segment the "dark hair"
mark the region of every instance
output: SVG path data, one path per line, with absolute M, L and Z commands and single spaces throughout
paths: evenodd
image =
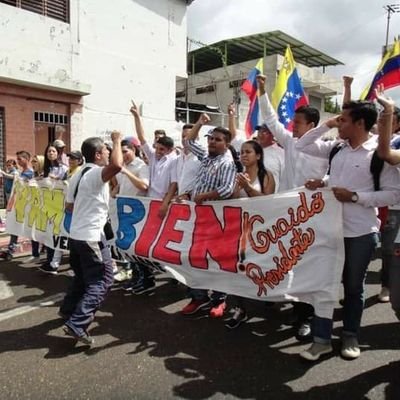
M 28 152 L 24 150 L 20 151 L 18 151 L 16 152 L 16 156 L 22 157 L 28 160 L 29 162 L 31 158 L 31 154 Z
M 85 159 L 87 163 L 92 163 L 95 161 L 95 157 L 96 153 L 101 152 L 103 148 L 104 144 L 104 142 L 101 138 L 97 137 L 90 137 L 83 142 L 81 146 L 81 152 Z
M 231 152 L 232 156 L 236 169 L 236 170 L 238 173 L 243 172 L 244 169 L 242 164 L 240 161 L 239 155 L 235 148 L 231 145 L 228 145 L 228 150 Z
M 121 141 L 121 147 L 125 146 L 126 147 L 129 149 L 134 151 L 136 157 L 140 157 L 140 148 L 134 145 L 132 141 L 124 139 L 124 140 Z
M 160 144 L 164 146 L 169 149 L 172 149 L 174 146 L 174 142 L 172 138 L 167 136 L 162 136 L 164 137 L 159 138 L 156 143 Z
M 360 101 L 350 101 L 343 104 L 342 109 L 344 110 L 348 110 L 353 123 L 363 119 L 365 130 L 370 131 L 374 124 L 376 123 L 378 114 L 377 110 L 375 106 L 372 102 L 368 101 L 364 101 L 358 100 Z
M 166 136 L 166 134 L 165 130 L 161 129 L 158 129 L 154 131 L 154 135 Z
M 262 147 L 257 141 L 253 140 L 249 140 L 243 143 L 243 145 L 248 144 L 252 146 L 256 154 L 260 156 L 258 160 L 257 161 L 257 168 L 258 166 L 257 176 L 260 182 L 262 194 L 264 191 L 264 182 L 265 176 L 269 174 L 268 173 L 265 167 L 264 162 L 264 152 Z
M 59 166 L 59 163 L 57 159 L 52 162 L 48 159 L 47 154 L 49 148 L 52 147 L 57 150 L 57 155 L 58 157 L 59 153 L 56 147 L 51 143 L 49 143 L 46 148 L 44 152 L 44 158 L 43 175 L 44 177 L 48 177 L 50 170 L 52 166 Z
M 211 133 L 216 132 L 220 133 L 224 135 L 225 141 L 229 145 L 232 139 L 232 135 L 231 132 L 227 129 L 223 127 L 219 126 L 218 126 L 212 130 Z
M 309 123 L 314 123 L 315 128 L 317 126 L 320 120 L 320 114 L 318 110 L 314 107 L 306 105 L 297 108 L 295 111 L 296 114 L 303 114 L 308 124 Z
M 17 166 L 16 160 L 12 159 L 9 159 L 5 162 L 7 163 L 5 164 L 10 163 L 15 167 Z
M 182 128 L 182 130 L 188 129 L 192 129 L 194 125 L 190 123 L 188 124 L 184 124 Z

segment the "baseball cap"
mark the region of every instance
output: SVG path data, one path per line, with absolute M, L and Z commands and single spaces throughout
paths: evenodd
M 79 151 L 73 151 L 69 153 L 68 152 L 67 156 L 72 159 L 81 160 L 83 157 L 81 152 Z
M 53 146 L 57 148 L 61 148 L 66 146 L 66 145 L 63 140 L 59 139 L 57 139 L 53 142 Z

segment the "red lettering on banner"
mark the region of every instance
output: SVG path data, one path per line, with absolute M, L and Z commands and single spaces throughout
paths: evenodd
M 309 228 L 303 233 L 302 229 L 293 228 L 293 236 L 290 242 L 291 246 L 287 249 L 280 239 L 278 242 L 278 247 L 282 257 L 275 256 L 273 259 L 277 268 L 270 269 L 264 273 L 258 265 L 252 263 L 246 264 L 246 276 L 251 279 L 258 288 L 257 296 L 267 295 L 267 286 L 271 289 L 279 285 L 280 282 L 283 281 L 288 272 L 292 270 L 305 252 L 315 242 L 315 233 L 313 229 Z
M 142 257 L 149 258 L 150 246 L 154 243 L 157 238 L 159 231 L 163 221 L 158 215 L 159 210 L 162 202 L 158 201 L 152 200 L 149 205 L 149 210 L 146 221 L 137 240 L 135 244 L 135 254 Z
M 181 265 L 181 255 L 180 251 L 173 250 L 167 247 L 170 242 L 177 243 L 181 243 L 183 236 L 183 231 L 174 229 L 178 220 L 187 221 L 190 219 L 190 206 L 183 204 L 172 204 L 158 240 L 153 250 L 153 257 L 161 261 L 178 265 Z
M 298 206 L 296 211 L 292 208 L 288 209 L 289 220 L 282 217 L 277 220 L 271 228 L 264 231 L 254 229 L 254 225 L 257 221 L 262 224 L 265 222 L 263 217 L 259 215 L 255 215 L 249 218 L 249 241 L 253 250 L 260 254 L 264 254 L 269 250 L 271 243 L 273 244 L 277 243 L 280 239 L 302 223 L 306 222 L 316 214 L 320 213 L 323 211 L 325 204 L 321 192 L 313 193 L 310 205 L 307 204 L 306 196 L 304 192 L 300 192 L 300 205 Z M 253 233 L 255 230 L 255 237 Z
M 236 273 L 238 261 L 239 245 L 241 234 L 241 228 L 242 224 L 240 207 L 223 207 L 223 227 L 218 219 L 212 206 L 201 205 L 195 207 L 196 219 L 193 234 L 192 246 L 189 251 L 189 259 L 191 266 L 201 269 L 208 269 L 208 263 L 207 256 L 210 255 L 219 265 L 222 270 Z

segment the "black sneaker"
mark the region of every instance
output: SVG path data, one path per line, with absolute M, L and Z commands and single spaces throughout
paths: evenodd
M 73 337 L 77 341 L 89 346 L 90 346 L 94 343 L 94 339 L 86 332 L 81 336 L 78 336 L 69 326 L 65 325 L 64 324 L 63 329 L 64 333 L 68 336 Z
M 225 321 L 225 327 L 226 327 L 230 329 L 234 329 L 238 327 L 241 323 L 246 321 L 248 318 L 246 312 L 242 309 L 238 307 L 237 306 L 234 310 L 233 316 Z
M 0 253 L 0 258 L 5 260 L 6 261 L 11 261 L 13 259 L 13 255 L 9 251 L 5 251 Z
M 154 290 L 156 286 L 155 283 L 156 282 L 151 280 L 149 281 L 144 280 L 146 281 L 142 281 L 142 283 L 138 285 L 133 287 L 132 292 L 133 294 L 138 295 L 143 294 L 150 291 Z
M 40 266 L 39 265 L 39 270 L 45 273 L 53 275 L 57 275 L 59 270 L 55 269 L 48 264 L 47 263 Z

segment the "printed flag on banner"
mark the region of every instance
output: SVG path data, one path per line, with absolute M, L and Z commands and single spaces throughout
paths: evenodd
M 383 84 L 386 89 L 392 88 L 400 85 L 400 42 L 397 38 L 394 43 L 392 47 L 388 49 L 379 65 L 376 73 L 370 85 L 365 88 L 360 97 L 361 100 L 374 100 L 376 96 L 375 95 L 375 89 L 379 84 Z
M 263 59 L 260 59 L 257 64 L 250 72 L 247 78 L 241 86 L 241 90 L 246 93 L 246 94 L 249 99 L 249 109 L 248 114 L 246 119 L 245 128 L 246 135 L 249 139 L 254 131 L 256 126 L 259 125 L 259 107 L 258 94 L 257 81 L 256 79 L 257 75 L 263 74 Z
M 309 103 L 297 72 L 293 55 L 289 46 L 287 46 L 283 63 L 279 73 L 275 87 L 272 93 L 271 99 L 273 107 L 276 109 L 280 122 L 285 126 L 285 128 L 291 131 L 293 124 L 293 119 L 296 109 L 301 106 L 308 105 Z

